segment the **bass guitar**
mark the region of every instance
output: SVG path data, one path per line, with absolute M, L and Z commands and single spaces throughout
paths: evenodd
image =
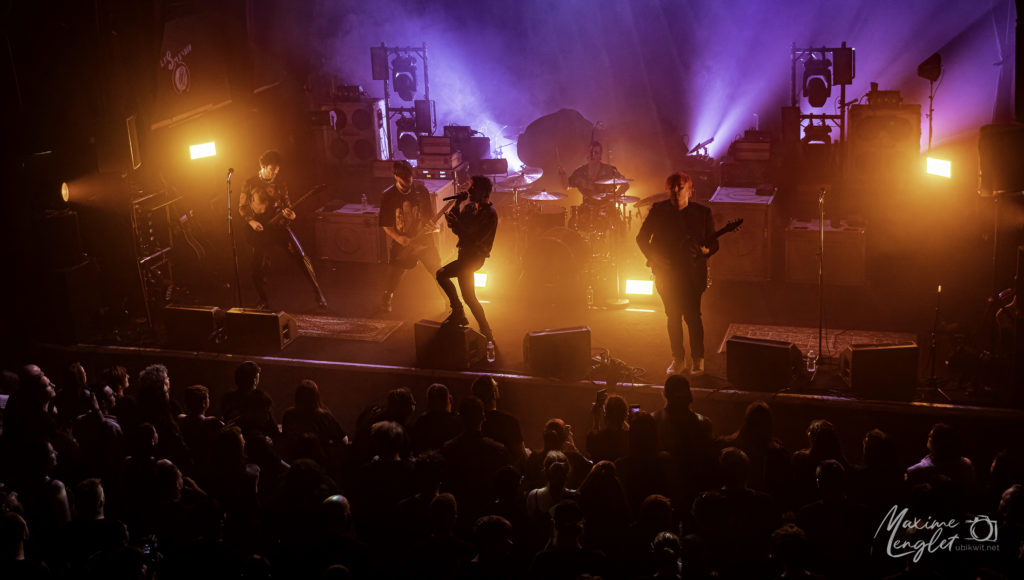
M 695 266 L 697 271 L 693 274 L 704 277 L 703 283 L 705 289 L 710 286 L 710 277 L 709 270 L 707 266 L 707 257 L 699 253 L 695 257 Z M 705 243 L 711 242 L 726 234 L 740 229 L 744 220 L 740 217 L 729 221 L 726 225 L 714 232 Z M 657 277 L 659 269 L 669 270 L 674 268 L 666 258 L 661 260 L 648 260 L 646 265 L 652 268 Z M 679 251 L 688 251 L 687 248 L 680 248 Z
M 420 230 L 407 245 L 403 246 L 395 242 L 392 250 L 391 263 L 406 269 L 414 268 L 418 259 L 417 254 L 432 242 L 431 237 L 437 230 L 437 224 L 441 217 L 445 214 L 457 203 L 458 199 L 451 199 L 442 208 L 421 226 Z

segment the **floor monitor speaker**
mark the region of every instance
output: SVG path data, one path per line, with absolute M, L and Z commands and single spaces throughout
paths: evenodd
M 791 342 L 762 339 L 740 336 L 731 336 L 727 342 L 727 377 L 729 382 L 736 386 L 757 391 L 778 391 L 791 385 L 794 378 L 801 367 L 802 355 L 799 349 Z
M 468 327 L 444 324 L 440 322 L 424 319 L 416 323 L 414 329 L 418 367 L 426 368 L 453 369 L 467 369 L 483 361 L 486 356 L 486 338 L 478 332 Z
M 278 352 L 294 341 L 298 334 L 298 327 L 294 318 L 283 312 L 273 312 L 241 308 L 233 308 L 227 311 L 226 318 L 227 344 L 230 351 L 250 354 L 273 353 Z
M 535 376 L 553 377 L 565 380 L 580 380 L 586 377 L 590 370 L 591 362 L 591 332 L 588 326 L 550 330 L 532 331 L 524 336 L 523 347 L 524 359 L 527 372 Z
M 853 393 L 864 398 L 881 400 L 910 401 L 916 392 L 919 355 L 919 346 L 913 342 L 905 344 L 853 344 L 840 353 L 840 374 Z

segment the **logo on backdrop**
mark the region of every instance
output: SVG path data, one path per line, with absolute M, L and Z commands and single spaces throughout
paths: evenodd
M 894 505 L 888 512 L 875 532 L 874 538 L 884 537 L 886 545 L 886 554 L 893 558 L 903 558 L 911 556 L 914 562 L 918 562 L 925 554 L 931 554 L 942 551 L 949 552 L 992 552 L 998 550 L 998 523 L 985 515 L 978 515 L 962 520 L 954 518 L 939 521 L 930 517 L 922 518 L 908 516 L 908 509 Z
M 191 82 L 191 78 L 190 71 L 185 59 L 192 51 L 192 44 L 190 43 L 173 55 L 170 50 L 166 51 L 160 62 L 160 68 L 166 68 L 171 74 L 171 85 L 177 94 L 182 94 L 190 90 Z

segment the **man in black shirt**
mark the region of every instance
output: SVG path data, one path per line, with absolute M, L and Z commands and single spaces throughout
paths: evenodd
M 481 333 L 489 340 L 493 340 L 493 334 L 488 324 L 482 307 L 475 294 L 474 273 L 482 267 L 492 247 L 498 222 L 497 212 L 489 201 L 492 185 L 491 181 L 483 176 L 473 176 L 471 186 L 467 193 L 461 194 L 452 210 L 446 216 L 450 228 L 458 237 L 458 258 L 437 271 L 436 278 L 448 297 L 453 312 L 444 323 L 467 326 L 468 320 L 451 278 L 457 278 L 463 299 L 469 307 L 479 325 Z M 467 194 L 470 202 L 467 206 L 459 207 Z
M 379 310 L 390 313 L 394 293 L 405 271 L 413 268 L 420 262 L 433 276 L 441 266 L 441 259 L 432 234 L 427 233 L 433 225 L 431 221 L 433 210 L 429 193 L 422 182 L 414 180 L 412 166 L 407 160 L 394 161 L 393 170 L 395 183 L 382 194 L 379 218 L 379 225 L 390 239 L 384 292 Z
M 251 247 L 251 262 L 252 278 L 258 297 L 257 309 L 268 308 L 268 300 L 265 284 L 270 265 L 270 250 L 274 247 L 281 247 L 298 258 L 312 285 L 320 308 L 327 308 L 327 303 L 319 284 L 312 264 L 291 228 L 289 223 L 297 217 L 291 207 L 287 185 L 276 179 L 281 167 L 282 157 L 277 150 L 268 150 L 259 158 L 259 173 L 243 183 L 239 203 L 239 212 L 246 224 L 245 233 Z
M 693 180 L 685 173 L 679 172 L 669 176 L 665 182 L 671 198 L 653 205 L 641 228 L 636 240 L 654 273 L 656 286 L 665 306 L 668 330 L 673 360 L 667 370 L 667 374 L 677 374 L 690 369 L 693 375 L 704 372 L 704 333 L 700 310 L 701 296 L 707 286 L 707 259 L 717 251 L 719 246 L 716 238 L 710 208 L 690 201 L 693 190 Z M 692 367 L 685 358 L 682 324 L 682 318 L 686 323 L 689 333 Z

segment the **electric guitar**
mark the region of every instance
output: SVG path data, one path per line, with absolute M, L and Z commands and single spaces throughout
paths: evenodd
M 434 216 L 422 224 L 419 233 L 413 236 L 409 244 L 403 246 L 394 241 L 395 246 L 392 251 L 391 262 L 405 269 L 410 269 L 416 266 L 418 252 L 427 247 L 431 242 L 431 237 L 436 230 L 436 226 L 441 217 L 445 214 L 457 203 L 458 199 L 452 199 L 445 204 Z
M 326 184 L 319 184 L 308 191 L 300 197 L 289 206 L 280 208 L 275 214 L 268 219 L 261 220 L 258 218 L 256 219 L 265 225 L 275 225 L 283 219 L 283 215 L 284 209 L 292 209 L 298 206 L 309 197 L 326 189 L 329 186 Z
M 726 225 L 714 232 L 705 243 L 707 243 L 717 239 L 723 235 L 740 229 L 744 220 L 740 217 L 729 221 Z M 696 274 L 700 275 L 704 272 L 704 285 L 705 289 L 710 286 L 710 272 L 707 266 L 707 257 L 698 251 L 698 253 L 695 257 Z M 653 269 L 656 277 L 659 269 L 672 269 L 667 260 L 648 260 L 647 265 Z M 687 248 L 679 248 L 680 251 L 688 251 Z

